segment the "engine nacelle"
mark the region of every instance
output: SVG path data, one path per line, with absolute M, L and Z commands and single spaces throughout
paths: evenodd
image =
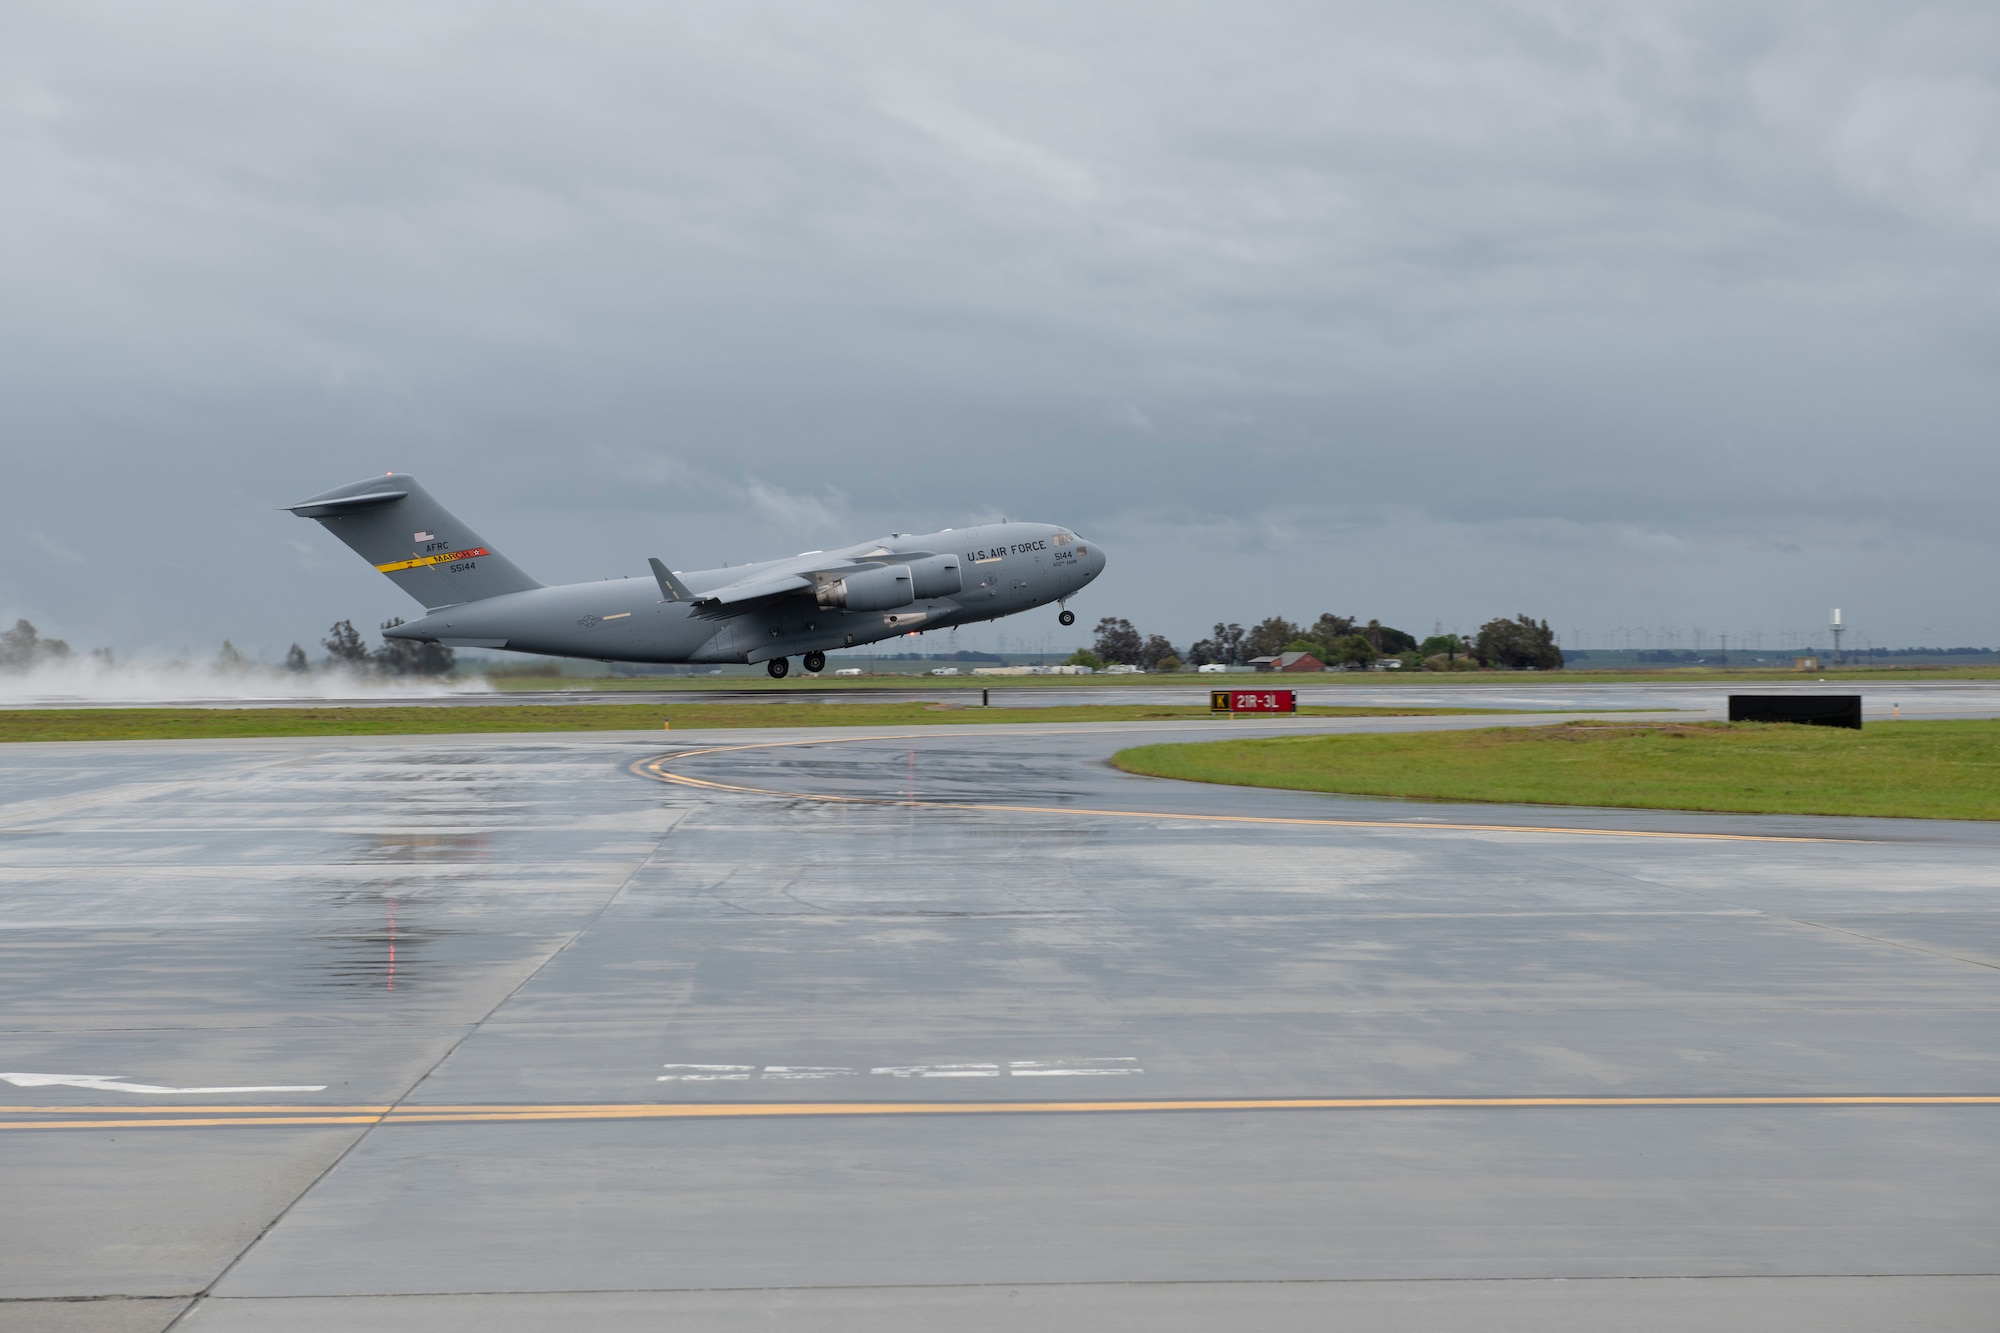
M 907 605 L 915 600 L 912 571 L 909 565 L 891 565 L 860 571 L 820 585 L 816 594 L 819 606 L 858 612 L 889 610 Z
M 860 571 L 820 585 L 815 593 L 819 606 L 858 612 L 894 610 L 921 599 L 954 595 L 962 591 L 963 585 L 958 555 L 935 555 L 900 565 L 882 566 Z
M 963 587 L 959 558 L 956 554 L 934 556 L 911 562 L 908 567 L 912 573 L 914 594 L 918 599 L 951 596 L 961 593 Z

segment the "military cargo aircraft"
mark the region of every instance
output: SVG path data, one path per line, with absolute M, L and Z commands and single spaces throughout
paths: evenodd
M 897 534 L 832 551 L 811 551 L 787 559 L 701 571 L 676 571 L 651 558 L 651 576 L 549 586 L 536 581 L 435 501 L 412 476 L 391 473 L 324 492 L 286 509 L 317 521 L 423 605 L 425 616 L 385 631 L 386 637 L 604 661 L 662 664 L 763 662 L 774 679 L 788 675 L 790 655 L 800 655 L 808 673 L 824 670 L 826 652 L 927 630 L 983 622 L 1056 602 L 1065 627 L 1076 619 L 1065 603 L 1105 568 L 1102 550 L 1060 526 L 1010 522 L 925 534 Z

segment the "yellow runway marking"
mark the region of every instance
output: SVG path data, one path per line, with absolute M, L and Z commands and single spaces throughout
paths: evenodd
M 166 1113 L 131 1120 L 135 1107 L 0 1107 L 5 1114 L 33 1113 L 45 1119 L 0 1122 L 0 1129 L 80 1129 L 314 1125 L 410 1125 L 433 1124 L 927 1116 L 1375 1110 L 1795 1108 L 1846 1108 L 2000 1106 L 2000 1094 L 1931 1095 L 1877 1094 L 1615 1097 L 1510 1097 L 1231 1098 L 1039 1102 L 680 1103 L 413 1105 L 367 1114 L 326 1114 L 347 1108 L 296 1108 L 295 1114 L 276 1116 L 265 1113 L 276 1108 L 160 1108 Z
M 686 751 L 635 762 L 628 771 L 670 784 L 717 791 L 840 804 L 878 805 L 988 812 L 1041 813 L 1060 815 L 1192 822 L 1494 833 L 1550 834 L 1598 837 L 1709 841 L 1859 845 L 1869 840 L 1812 836 L 1462 823 L 1180 813 L 1028 805 L 975 803 L 893 797 L 863 797 L 769 789 L 696 778 L 667 770 L 666 764 L 713 755 L 768 748 L 917 739 L 919 733 L 752 743 Z

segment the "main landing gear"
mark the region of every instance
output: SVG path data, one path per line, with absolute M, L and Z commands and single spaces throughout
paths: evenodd
M 824 670 L 826 662 L 826 657 L 823 651 L 814 650 L 803 655 L 802 664 L 806 672 L 816 674 Z M 767 671 L 772 679 L 785 679 L 789 673 L 789 663 L 786 657 L 776 657 L 767 660 Z
M 1074 624 L 1076 619 L 1075 613 L 1067 609 L 1063 609 L 1060 613 L 1058 618 L 1061 625 L 1066 626 L 1070 626 Z

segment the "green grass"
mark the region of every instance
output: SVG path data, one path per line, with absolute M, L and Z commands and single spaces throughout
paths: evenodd
M 976 705 L 856 702 L 833 703 L 551 704 L 224 709 L 170 708 L 31 710 L 0 710 L 0 742 L 627 730 L 659 730 L 667 719 L 675 731 L 749 727 L 888 726 L 1168 720 L 1211 717 L 1206 707 L 1127 705 L 1054 706 L 1030 709 L 983 708 Z M 1302 707 L 1301 716 L 1408 716 L 1489 714 L 1521 710 L 1355 707 Z
M 1112 762 L 1128 772 L 1196 781 L 1437 800 L 1659 808 L 1711 811 L 2000 820 L 2000 721 L 1875 722 L 1862 731 L 1783 724 L 1736 723 L 1642 724 L 1595 722 L 1458 732 L 1345 736 L 1299 736 L 1146 746 L 1120 751 Z

